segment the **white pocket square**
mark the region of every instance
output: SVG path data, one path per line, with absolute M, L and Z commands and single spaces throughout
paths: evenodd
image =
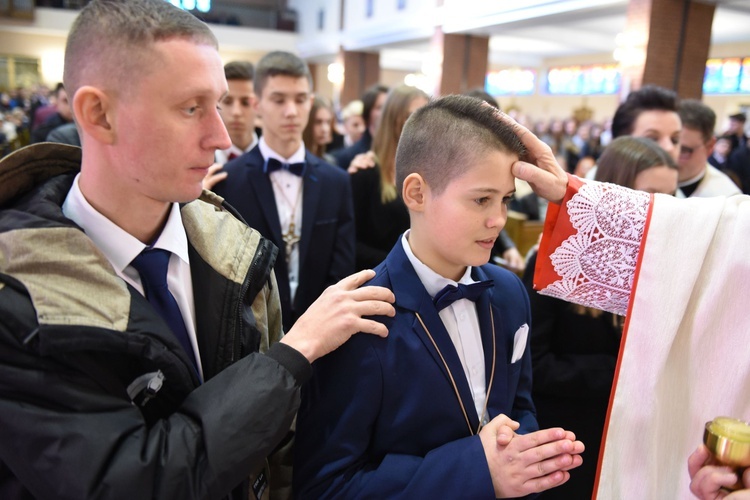
M 528 336 L 529 328 L 528 324 L 523 324 L 516 332 L 514 336 L 513 352 L 512 356 L 511 363 L 514 363 L 520 359 L 523 355 L 525 351 Z

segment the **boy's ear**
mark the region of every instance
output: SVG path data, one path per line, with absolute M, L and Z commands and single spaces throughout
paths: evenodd
M 114 124 L 115 112 L 112 99 L 102 90 L 92 86 L 83 86 L 77 90 L 73 99 L 73 105 L 74 115 L 79 128 L 87 135 L 104 144 L 113 144 L 116 136 Z
M 402 197 L 405 204 L 410 211 L 420 212 L 423 211 L 427 195 L 429 191 L 429 187 L 419 173 L 412 173 L 407 176 L 403 182 Z

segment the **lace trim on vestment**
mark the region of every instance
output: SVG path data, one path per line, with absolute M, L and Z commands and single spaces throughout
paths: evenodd
M 540 293 L 572 302 L 622 315 L 626 314 L 642 237 L 644 232 L 650 200 L 648 193 L 629 190 L 617 185 L 602 183 L 586 183 L 565 205 L 572 225 L 577 232 L 565 240 L 552 254 L 550 258 L 555 271 L 561 278 L 545 288 Z

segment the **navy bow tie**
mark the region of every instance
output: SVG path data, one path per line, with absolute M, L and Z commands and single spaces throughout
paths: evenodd
M 264 166 L 264 173 L 268 174 L 269 173 L 282 169 L 286 170 L 295 175 L 300 176 L 304 175 L 305 166 L 305 162 L 295 163 L 284 163 L 274 158 L 268 158 Z
M 451 285 L 447 285 L 434 296 L 433 300 L 438 312 L 449 306 L 456 301 L 464 298 L 475 302 L 485 290 L 491 288 L 494 284 L 494 280 L 488 280 L 469 284 L 463 284 L 459 283 L 458 286 Z

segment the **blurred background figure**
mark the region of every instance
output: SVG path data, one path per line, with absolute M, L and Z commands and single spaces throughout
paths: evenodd
M 367 128 L 363 114 L 364 106 L 362 100 L 354 100 L 345 106 L 341 113 L 343 134 L 344 136 L 344 146 L 348 147 L 359 141 Z
M 379 125 L 372 146 L 376 165 L 371 168 L 362 168 L 351 175 L 356 231 L 356 269 L 360 270 L 374 267 L 383 260 L 401 235 L 409 228 L 409 214 L 396 187 L 395 160 L 398 143 L 404 124 L 412 112 L 428 103 L 428 95 L 415 87 L 403 85 L 393 89 L 386 99 Z
M 216 163 L 223 165 L 229 161 L 253 149 L 257 144 L 259 135 L 255 128 L 256 114 L 254 108 L 256 97 L 253 87 L 254 67 L 252 63 L 245 61 L 231 61 L 224 66 L 224 71 L 228 86 L 228 93 L 222 98 L 220 113 L 223 122 L 229 134 L 232 143 L 229 149 L 223 150 L 218 150 L 215 155 Z
M 678 110 L 682 124 L 678 157 L 679 177 L 678 185 L 680 189 L 678 196 L 697 197 L 730 196 L 741 192 L 737 185 L 732 179 L 710 164 L 708 160 L 716 140 L 714 136 L 714 130 L 716 123 L 716 115 L 712 109 L 698 100 L 692 99 L 685 99 L 680 102 Z
M 328 163 L 335 164 L 333 158 L 326 152 L 328 146 L 333 142 L 334 118 L 334 114 L 332 106 L 328 101 L 323 98 L 315 96 L 313 100 L 308 121 L 303 133 L 303 141 L 307 149 L 313 154 L 321 159 L 325 159 Z
M 731 150 L 734 151 L 747 144 L 747 136 L 745 132 L 746 116 L 744 113 L 737 113 L 729 116 L 728 118 L 729 122 L 727 130 L 722 134 L 729 136 L 731 140 Z
M 72 111 L 69 100 L 63 84 L 59 83 L 56 87 L 55 92 L 55 98 L 54 111 L 48 108 L 51 114 L 47 115 L 46 119 L 37 126 L 35 122 L 35 127 L 31 133 L 31 142 L 35 143 L 47 141 L 47 136 L 51 131 L 60 126 L 73 121 Z
M 366 125 L 366 128 L 359 140 L 351 146 L 330 152 L 337 165 L 346 170 L 351 165 L 352 161 L 357 155 L 365 153 L 372 149 L 372 142 L 378 128 L 383 107 L 389 91 L 388 87 L 378 84 L 372 86 L 365 91 L 362 97 L 363 107 L 363 111 L 362 115 Z
M 571 429 L 586 446 L 582 465 L 566 484 L 541 494 L 541 498 L 565 500 L 591 498 L 593 489 L 600 446 L 619 349 L 624 318 L 607 312 L 581 306 L 538 294 L 532 287 L 536 253 L 528 259 L 524 281 L 529 293 L 532 312 L 531 342 L 533 365 L 533 395 L 540 427 L 560 426 Z M 678 170 L 673 158 L 651 140 L 625 136 L 616 139 L 605 148 L 599 160 L 596 180 L 613 183 L 653 193 L 674 194 L 677 188 Z

